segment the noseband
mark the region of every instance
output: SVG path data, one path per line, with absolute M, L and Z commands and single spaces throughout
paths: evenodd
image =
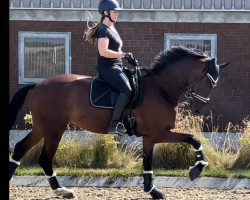
M 201 96 L 194 92 L 192 90 L 189 86 L 190 84 L 194 83 L 195 85 L 200 83 L 199 82 L 206 76 L 209 79 L 211 86 L 212 89 L 216 87 L 217 86 L 218 78 L 218 76 L 216 80 L 214 80 L 214 79 L 208 72 L 208 67 L 206 67 L 203 71 L 201 75 L 196 78 L 195 79 L 192 83 L 188 84 L 186 91 L 183 92 L 186 98 L 192 99 L 195 98 L 201 101 L 206 104 L 210 102 L 210 98 L 206 98 Z

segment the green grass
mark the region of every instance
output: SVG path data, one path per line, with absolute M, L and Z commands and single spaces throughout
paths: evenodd
M 69 168 L 54 168 L 54 170 L 58 176 L 106 176 L 115 177 L 122 176 L 126 178 L 131 177 L 138 176 L 142 176 L 142 169 L 116 169 L 112 168 L 108 169 L 89 169 Z M 211 169 L 205 168 L 202 173 L 201 177 L 209 177 L 232 178 L 249 178 L 250 180 L 250 170 L 230 170 L 223 168 Z M 173 169 L 169 170 L 163 169 L 155 169 L 154 171 L 154 175 L 157 176 L 181 177 L 188 177 L 188 169 Z M 44 175 L 44 173 L 41 167 L 25 167 L 25 168 L 20 166 L 16 171 L 15 175 L 21 176 L 28 175 L 35 175 L 37 176 Z

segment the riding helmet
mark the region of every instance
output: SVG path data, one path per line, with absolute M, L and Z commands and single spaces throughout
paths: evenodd
M 118 2 L 115 0 L 101 0 L 99 4 L 98 10 L 101 15 L 103 15 L 104 11 L 117 10 L 121 10 L 121 9 Z

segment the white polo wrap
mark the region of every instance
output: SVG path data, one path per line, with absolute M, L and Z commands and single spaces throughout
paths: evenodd
M 20 163 L 21 162 L 17 161 L 13 160 L 15 159 L 11 159 L 10 162 L 12 162 L 18 165 L 19 167 Z
M 143 174 L 153 174 L 153 173 L 152 169 L 151 171 L 143 171 Z

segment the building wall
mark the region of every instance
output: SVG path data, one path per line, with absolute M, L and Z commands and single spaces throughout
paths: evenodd
M 229 122 L 238 123 L 250 113 L 250 37 L 250 23 L 244 23 L 225 24 L 219 23 L 187 23 L 141 22 L 117 22 L 116 26 L 124 43 L 123 51 L 128 52 L 132 52 L 139 61 L 141 65 L 149 66 L 157 54 L 164 49 L 164 33 L 171 33 L 217 34 L 217 53 L 218 63 L 230 61 L 231 63 L 225 70 L 221 72 L 221 76 L 218 87 L 213 90 L 211 104 L 207 109 L 207 114 L 210 114 L 209 110 L 212 110 L 215 126 L 218 121 L 222 128 Z M 72 21 L 68 22 L 52 21 L 32 21 L 12 20 L 9 24 L 9 31 L 10 35 L 9 42 L 9 61 L 10 79 L 9 77 L 10 99 L 16 91 L 24 85 L 18 85 L 18 31 L 67 32 L 71 32 L 71 48 L 72 64 L 71 62 L 72 73 L 78 74 L 95 75 L 95 67 L 97 55 L 97 51 L 96 47 L 83 41 L 83 32 L 86 27 L 86 21 Z M 25 128 L 23 118 L 25 113 L 29 113 L 26 101 L 24 107 L 20 113 L 17 120 L 16 128 L 21 129 Z M 124 61 L 125 65 L 129 65 Z
M 208 0 L 204 1 L 200 0 L 160 0 L 152 0 L 154 1 L 148 0 L 117 0 L 121 8 L 126 9 L 220 9 L 224 10 L 233 9 L 239 10 L 240 9 L 250 9 L 250 0 Z M 97 8 L 100 0 L 10 0 L 10 7 L 18 7 L 47 8 Z

